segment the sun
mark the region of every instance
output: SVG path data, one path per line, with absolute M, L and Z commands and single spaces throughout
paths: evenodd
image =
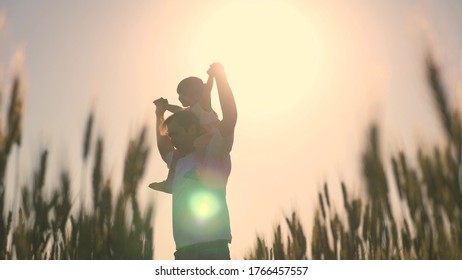
M 205 18 L 196 35 L 193 50 L 194 63 L 201 64 L 209 62 L 218 61 L 224 64 L 228 73 L 233 77 L 233 88 L 239 96 L 241 109 L 249 109 L 262 102 L 268 106 L 279 108 L 281 113 L 298 103 L 304 101 L 312 83 L 318 79 L 322 49 L 315 28 L 311 25 L 306 12 L 299 11 L 298 7 L 288 1 L 233 1 L 213 11 Z M 285 98 L 287 102 L 281 102 L 281 97 Z

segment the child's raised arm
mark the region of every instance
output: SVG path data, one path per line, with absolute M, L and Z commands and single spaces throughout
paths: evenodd
M 175 113 L 184 109 L 183 107 L 171 104 L 167 104 L 166 106 L 166 110 L 172 113 Z
M 209 75 L 207 82 L 204 87 L 204 92 L 203 90 L 202 95 L 200 101 L 200 105 L 205 111 L 209 112 L 212 110 L 211 103 L 211 93 L 213 86 L 214 80 L 214 76 L 210 74 L 213 72 L 210 72 Z

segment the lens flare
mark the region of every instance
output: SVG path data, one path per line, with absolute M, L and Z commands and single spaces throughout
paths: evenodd
M 218 199 L 215 194 L 203 190 L 193 194 L 190 199 L 189 204 L 190 209 L 197 221 L 204 222 L 213 217 L 218 213 L 221 207 Z

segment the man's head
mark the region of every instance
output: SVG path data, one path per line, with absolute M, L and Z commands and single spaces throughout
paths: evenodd
M 203 82 L 200 78 L 196 77 L 189 77 L 184 79 L 178 84 L 177 91 L 179 95 L 179 100 L 183 106 L 183 107 L 187 107 L 195 104 L 200 101 L 202 95 L 204 91 L 205 86 Z
M 192 152 L 194 149 L 194 141 L 200 134 L 200 125 L 199 121 L 193 112 L 185 110 L 174 113 L 169 117 L 165 120 L 164 125 L 167 129 L 167 134 L 171 141 L 173 145 L 180 153 L 186 154 Z

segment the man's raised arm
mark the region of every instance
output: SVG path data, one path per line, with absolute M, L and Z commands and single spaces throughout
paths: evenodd
M 222 65 L 218 63 L 213 63 L 208 71 L 209 75 L 214 76 L 216 83 L 223 117 L 220 123 L 219 127 L 221 134 L 225 137 L 233 134 L 234 130 L 237 120 L 237 110 L 235 100 L 231 89 L 227 80 L 227 78 Z
M 175 150 L 168 136 L 163 132 L 164 128 L 164 114 L 166 110 L 168 104 L 167 100 L 163 98 L 159 98 L 153 102 L 156 106 L 156 126 L 157 146 L 160 154 L 164 161 L 166 161 L 166 157 L 169 152 Z

